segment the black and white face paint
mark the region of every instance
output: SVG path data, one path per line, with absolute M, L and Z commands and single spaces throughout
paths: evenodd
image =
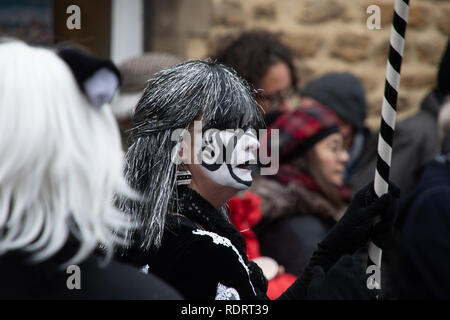
M 259 145 L 255 130 L 249 129 L 247 131 L 239 130 L 218 130 L 210 129 L 203 134 L 203 141 L 201 153 L 202 157 L 202 168 L 208 177 L 219 185 L 232 187 L 239 190 L 243 190 L 249 188 L 252 183 L 251 169 L 250 165 L 257 163 L 257 152 Z

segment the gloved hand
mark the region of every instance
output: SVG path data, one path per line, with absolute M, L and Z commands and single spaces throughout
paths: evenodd
M 397 211 L 397 199 L 400 194 L 400 190 L 394 184 L 390 183 L 388 193 L 379 198 L 376 196 L 372 182 L 357 192 L 353 200 L 349 206 L 341 220 L 331 229 L 323 241 L 318 244 L 318 249 L 314 252 L 312 257 L 302 276 L 305 285 L 308 285 L 312 277 L 312 270 L 314 266 L 319 265 L 326 272 L 338 261 L 340 257 L 346 254 L 352 254 L 361 247 L 365 246 L 370 238 L 381 250 L 393 237 L 393 227 Z M 374 219 L 378 217 L 381 218 L 379 222 L 373 225 Z
M 341 220 L 332 228 L 323 241 L 319 244 L 319 248 L 328 251 L 334 255 L 337 259 L 344 254 L 352 254 L 367 243 L 371 239 L 378 247 L 383 248 L 389 243 L 393 236 L 393 227 L 397 212 L 398 198 L 400 194 L 400 189 L 390 182 L 388 193 L 379 198 L 375 195 L 373 183 L 370 183 L 356 193 L 356 194 Z M 380 221 L 373 225 L 374 219 L 379 217 Z
M 320 272 L 317 268 L 313 271 L 315 266 L 320 266 L 324 273 L 328 272 L 332 267 L 343 255 L 352 254 L 358 249 L 366 245 L 370 238 L 381 249 L 385 247 L 393 237 L 393 227 L 397 211 L 397 199 L 400 194 L 400 190 L 394 184 L 390 183 L 388 193 L 379 198 L 376 196 L 372 182 L 357 192 L 352 202 L 341 219 L 329 232 L 323 241 L 318 244 L 318 248 L 314 253 L 303 273 L 300 277 L 279 299 L 299 299 L 306 296 L 314 274 Z M 379 217 L 380 221 L 373 225 L 374 219 Z
M 349 255 L 345 255 L 339 259 L 333 267 L 326 273 L 321 266 L 315 266 L 312 271 L 312 277 L 311 282 L 307 290 L 307 299 L 312 300 L 372 300 L 376 299 L 376 291 L 367 289 L 367 276 L 364 271 L 363 266 L 353 257 Z

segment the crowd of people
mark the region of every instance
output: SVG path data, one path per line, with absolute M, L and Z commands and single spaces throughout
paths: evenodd
M 229 38 L 207 59 L 186 61 L 171 54 L 151 52 L 118 65 L 74 48 L 38 48 L 15 39 L 0 40 L 0 174 L 0 299 L 119 299 L 288 300 L 450 298 L 450 279 L 446 272 L 450 262 L 450 210 L 446 200 L 450 189 L 450 41 L 441 58 L 436 87 L 423 99 L 419 113 L 396 124 L 389 192 L 377 198 L 373 186 L 378 134 L 364 126 L 367 113 L 366 93 L 360 80 L 350 72 L 330 72 L 302 85 L 290 50 L 275 33 L 254 29 Z M 380 290 L 367 286 L 367 245 L 369 240 L 384 250 Z M 267 155 L 278 170 L 267 175 Z

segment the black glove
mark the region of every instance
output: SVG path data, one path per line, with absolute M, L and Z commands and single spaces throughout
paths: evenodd
M 352 254 L 361 247 L 365 246 L 370 238 L 378 247 L 383 248 L 393 237 L 393 225 L 396 217 L 397 205 L 397 199 L 400 194 L 400 190 L 394 184 L 390 183 L 388 193 L 379 198 L 376 196 L 372 182 L 357 192 L 352 202 L 341 219 L 329 232 L 323 241 L 318 244 L 318 248 L 314 253 L 303 273 L 300 277 L 279 299 L 299 299 L 306 296 L 310 284 L 313 277 L 313 267 L 320 266 L 326 273 L 343 255 Z M 377 217 L 381 218 L 379 222 L 373 225 L 374 219 Z
M 370 183 L 356 193 L 354 198 L 343 216 L 340 220 L 330 231 L 325 238 L 319 245 L 319 247 L 333 253 L 337 258 L 345 254 L 352 254 L 367 243 L 371 239 L 378 247 L 383 248 L 392 236 L 393 226 L 397 212 L 397 199 L 400 194 L 398 187 L 391 183 L 389 185 L 389 192 L 378 198 L 374 191 L 373 183 Z M 373 225 L 374 219 L 377 217 L 381 218 L 379 222 Z
M 372 300 L 376 299 L 376 291 L 367 289 L 367 277 L 361 264 L 353 257 L 349 255 L 344 255 L 336 263 L 326 274 L 321 266 L 315 266 L 312 271 L 312 277 L 311 282 L 307 290 L 307 299 L 312 300 Z

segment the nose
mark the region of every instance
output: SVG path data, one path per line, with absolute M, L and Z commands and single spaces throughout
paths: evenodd
M 288 98 L 284 97 L 280 106 L 278 110 L 281 112 L 288 112 L 290 109 L 290 103 Z
M 339 154 L 339 160 L 344 163 L 344 164 L 348 162 L 350 157 L 348 151 L 344 149 L 343 148 Z
M 253 151 L 257 150 L 260 146 L 260 144 L 257 138 L 252 134 L 247 134 L 243 137 L 245 137 L 244 148 L 245 151 Z

